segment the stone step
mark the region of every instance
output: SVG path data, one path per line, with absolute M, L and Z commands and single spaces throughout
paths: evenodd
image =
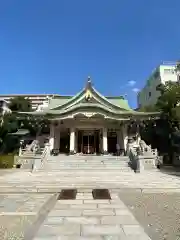
M 67 169 L 63 169 L 60 171 L 59 172 L 58 176 L 62 176 L 64 175 L 76 177 L 74 176 L 101 176 L 99 177 L 106 176 L 104 177 L 109 176 L 115 174 L 117 174 L 118 177 L 119 175 L 119 169 L 104 169 L 103 171 L 98 169 L 92 169 L 94 170 L 90 172 L 90 171 L 86 169 L 87 170 L 86 173 L 84 169 L 74 169 L 70 170 L 70 169 L 65 170 Z M 43 171 L 43 169 L 38 170 L 41 171 Z M 134 171 L 131 172 L 134 174 Z M 114 175 L 115 178 L 117 176 L 115 175 Z M 132 170 L 129 168 L 128 168 L 128 169 Z M 122 176 L 121 174 L 120 178 Z
M 63 158 L 51 158 L 50 156 L 49 160 L 52 161 L 70 161 L 75 162 L 73 161 L 77 162 L 76 161 L 80 162 L 78 161 L 82 162 L 80 161 L 84 162 L 82 161 L 89 162 L 94 161 L 98 162 L 105 161 L 103 162 L 114 161 L 119 161 L 117 162 L 121 161 L 125 161 L 129 159 L 128 158 L 124 159 L 112 158 L 114 159 L 105 159 L 101 158 L 97 159 L 72 159 L 71 157 Z
M 129 169 L 129 167 L 127 166 L 117 167 L 111 166 L 113 167 L 104 167 L 106 166 L 102 167 L 98 166 L 100 167 L 95 166 L 97 167 L 87 166 L 86 167 L 80 166 L 75 167 L 69 166 L 70 167 L 66 166 L 63 167 L 59 166 L 46 166 L 48 165 L 44 166 L 49 169 L 57 169 L 59 170 L 63 169 L 61 170 L 69 169 L 76 170 L 74 169 L 84 170 L 88 169 L 90 170 L 94 169 L 103 170 L 108 169 L 106 170 L 110 169 L 109 170 L 113 169 L 111 170 L 116 169 L 114 170 L 118 169 L 116 170 L 121 169 Z
M 53 169 L 46 168 L 38 170 L 40 172 L 48 171 L 51 172 L 60 172 L 61 170 L 62 169 Z M 123 168 L 116 170 L 117 173 L 118 171 L 118 173 L 122 171 L 123 172 L 129 172 L 133 171 L 129 168 Z M 87 172 L 91 172 L 92 170 L 98 172 L 98 171 L 102 171 L 105 169 L 81 169 L 82 171 Z M 77 169 L 63 169 L 63 170 L 67 170 L 73 172 L 73 174 L 76 170 Z M 115 174 L 115 171 L 114 169 L 110 169 L 109 171 L 113 171 L 113 174 L 111 175 Z
M 129 161 L 67 161 L 69 160 L 65 161 L 53 161 L 49 160 L 46 162 L 51 163 L 57 163 L 62 164 L 66 163 L 77 164 L 124 164 L 128 162 Z
M 95 170 L 93 169 L 98 170 L 114 170 L 125 169 L 129 169 L 131 168 L 124 166 L 126 167 L 117 167 L 119 168 L 115 167 L 64 167 L 54 166 L 56 167 L 49 166 L 45 166 L 46 169 L 51 169 L 66 170 L 93 170 L 91 169 Z
M 68 167 L 77 168 L 77 167 L 79 168 L 83 167 L 81 168 L 87 168 L 85 167 L 90 168 L 95 168 L 97 167 L 104 168 L 108 167 L 107 168 L 115 167 L 113 168 L 124 167 L 128 167 L 128 164 L 117 165 L 113 164 L 115 165 L 111 164 L 112 165 L 108 164 L 110 165 L 88 165 L 78 164 L 74 165 L 70 164 L 63 164 L 65 165 L 61 164 L 47 164 L 46 162 L 46 166 L 53 167 L 59 167 L 61 168 L 66 167 L 64 168 Z
M 62 159 L 77 160 L 99 160 L 104 159 L 102 160 L 112 159 L 117 160 L 115 159 L 120 159 L 125 160 L 123 159 L 128 159 L 128 157 L 126 156 L 85 156 L 87 157 L 79 156 L 50 156 L 51 159 Z
M 90 161 L 86 160 L 88 161 L 83 160 L 82 162 L 82 160 L 78 161 L 79 160 L 75 161 L 72 161 L 67 159 L 63 160 L 58 160 L 58 159 L 56 160 L 52 159 L 54 160 L 49 159 L 51 160 L 48 160 L 48 162 L 64 162 L 79 163 L 111 163 L 111 162 L 115 163 L 119 163 L 128 162 L 128 159 L 127 161 L 123 160 L 107 160 L 106 161 L 104 160 L 99 161 L 101 160 L 97 161 L 99 160 L 88 160 Z
M 108 171 L 127 172 L 133 171 L 129 168 L 128 163 L 128 157 L 126 156 L 119 157 L 117 156 L 69 156 L 58 155 L 60 156 L 50 156 L 48 160 L 45 163 L 43 168 L 38 170 L 41 171 L 49 171 L 56 172 L 65 171 L 76 172 L 80 170 L 81 171 L 90 172 L 105 171 L 110 172 Z
M 75 168 L 69 167 L 54 167 L 44 166 L 44 169 L 49 169 L 53 170 L 53 169 L 57 170 L 66 171 L 72 170 L 73 171 L 83 171 L 87 170 L 88 172 L 88 170 L 103 171 L 114 171 L 123 170 L 130 169 L 130 170 L 132 169 L 128 167 L 124 167 L 112 168 L 114 167 L 109 168 L 105 167 L 107 168 L 95 167 L 97 168 L 89 167 L 84 168 L 82 167 L 75 167 L 77 168 L 73 167 Z
M 67 167 L 117 167 L 128 166 L 128 164 L 127 163 L 121 164 L 112 164 L 114 163 L 110 164 L 84 164 L 76 163 L 78 164 L 67 163 L 61 164 L 63 163 L 53 163 L 55 164 L 50 163 L 46 163 L 47 166 L 52 166 Z
M 62 162 L 66 161 L 73 162 L 110 162 L 108 161 L 112 162 L 110 161 L 115 162 L 124 162 L 129 160 L 127 159 L 71 159 L 70 157 L 65 159 L 56 158 L 58 159 L 53 158 L 49 158 L 48 161 L 52 161 L 50 162 L 57 161 Z

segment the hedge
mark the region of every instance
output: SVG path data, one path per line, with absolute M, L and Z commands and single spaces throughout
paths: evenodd
M 0 155 L 0 168 L 13 168 L 14 162 L 14 154 L 9 154 L 5 155 Z

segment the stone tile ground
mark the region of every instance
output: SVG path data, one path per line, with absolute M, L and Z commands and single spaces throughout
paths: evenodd
M 180 193 L 148 193 L 132 192 L 134 193 L 120 192 L 120 197 L 143 227 L 150 237 L 154 240 L 179 240 L 180 238 Z
M 54 171 L 45 171 L 32 173 L 25 171 L 15 171 L 10 174 L 4 174 L 0 175 L 0 221 L 1 228 L 0 235 L 0 240 L 9 239 L 21 239 L 30 240 L 34 238 L 35 240 L 62 239 L 84 239 L 133 240 L 144 240 L 149 239 L 139 224 L 142 224 L 146 231 L 151 237 L 154 240 L 164 239 L 177 240 L 179 232 L 180 222 L 179 202 L 180 198 L 180 177 L 157 171 L 146 171 L 136 175 L 133 171 L 125 172 L 110 168 L 101 170 L 95 168 L 91 169 L 82 169 L 80 162 L 79 165 L 74 169 Z M 78 192 L 77 199 L 73 201 L 56 201 L 56 193 L 61 191 L 64 188 L 77 188 Z M 110 190 L 113 200 L 93 200 L 91 192 L 93 188 L 105 188 Z M 132 206 L 127 209 L 126 204 Z M 120 193 L 120 199 L 117 198 Z M 171 192 L 175 194 L 167 194 Z
M 109 171 L 97 171 L 89 172 L 78 170 L 75 172 L 71 171 L 49 172 L 40 172 L 34 173 L 26 172 L 22 172 L 5 175 L 0 177 L 0 192 L 57 192 L 64 188 L 70 188 L 74 187 L 80 189 L 89 189 L 96 188 L 121 189 L 149 189 L 153 190 L 158 189 L 166 191 L 175 191 L 180 192 L 179 185 L 180 187 L 180 177 L 168 175 L 164 173 L 156 171 L 147 171 L 143 173 L 137 174 L 130 172 L 119 172 L 115 170 Z
M 24 239 L 24 235 L 33 222 L 37 219 L 39 214 L 42 210 L 45 204 L 52 196 L 52 194 L 42 194 L 44 195 L 36 194 L 11 194 L 3 195 L 5 194 L 0 194 L 0 240 L 9 239 Z
M 111 194 L 112 200 L 93 200 L 91 191 L 88 193 L 78 193 L 76 200 L 61 200 L 57 201 L 53 209 L 49 213 L 39 229 L 36 236 L 33 240 L 48 239 L 104 239 L 121 240 L 135 239 L 151 240 L 145 233 L 143 229 L 136 220 L 132 214 L 127 208 L 121 200 L 119 199 L 117 194 Z
M 57 200 L 57 195 L 49 194 L 0 194 L 0 222 L 1 226 L 0 231 L 0 239 L 3 240 L 7 239 L 11 240 L 18 239 L 23 239 L 27 240 L 32 239 L 38 240 L 63 239 L 120 239 L 127 240 L 132 238 L 137 239 L 149 240 L 150 239 L 145 233 L 143 229 L 136 220 L 132 214 L 118 197 L 118 195 L 113 193 L 111 194 L 112 200 L 93 200 L 91 192 L 81 193 L 83 192 L 77 194 L 76 200 L 61 200 L 55 201 L 53 206 L 47 214 L 43 216 L 41 213 L 43 209 L 47 207 L 47 202 L 55 196 Z M 30 229 L 34 233 L 28 234 Z M 41 220 L 38 224 L 38 218 Z M 40 224 L 39 227 L 35 225 Z

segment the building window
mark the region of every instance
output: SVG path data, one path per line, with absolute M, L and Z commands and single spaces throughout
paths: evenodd
M 174 69 L 164 69 L 164 73 L 167 74 L 167 73 L 170 74 L 175 74 L 176 73 Z

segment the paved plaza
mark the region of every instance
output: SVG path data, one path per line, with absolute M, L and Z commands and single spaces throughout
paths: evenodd
M 20 194 L 17 193 L 13 194 L 0 194 L 0 222 L 1 226 L 0 231 L 0 239 L 25 239 L 25 233 L 29 231 L 30 226 L 35 222 L 36 222 L 39 217 L 44 211 L 44 209 L 52 198 L 53 194 Z
M 0 239 L 32 239 L 37 240 L 44 239 L 125 239 L 134 239 L 151 240 L 149 238 L 133 215 L 115 193 L 111 193 L 111 200 L 94 200 L 92 196 L 91 192 L 79 192 L 75 200 L 57 200 L 57 194 L 9 194 L 7 195 L 1 194 L 0 199 L 1 212 L 0 214 L 1 230 Z
M 9 192 L 7 193 L 19 192 L 17 193 L 32 192 L 58 192 L 64 188 L 73 188 L 84 189 L 103 188 L 114 189 L 120 191 L 123 189 L 131 190 L 132 189 L 139 191 L 152 192 L 172 192 L 180 192 L 180 177 L 160 172 L 155 170 L 153 171 L 146 171 L 141 173 L 127 172 L 120 172 L 117 170 L 95 170 L 91 171 L 79 170 L 74 171 L 72 170 L 64 170 L 57 172 L 37 172 L 33 173 L 20 171 L 5 175 L 0 177 L 0 192 L 4 193 Z
M 180 184 L 180 177 L 162 172 L 158 170 L 145 171 L 141 173 L 135 173 L 131 170 L 123 171 L 120 163 L 116 168 L 112 167 L 110 163 L 106 164 L 101 169 L 99 162 L 99 167 L 94 167 L 92 171 L 85 163 L 72 166 L 72 158 L 70 161 L 56 169 L 46 169 L 42 171 L 33 172 L 20 170 L 7 172 L 0 175 L 0 222 L 1 226 L 0 239 L 50 240 L 71 239 L 89 239 L 136 240 L 167 240 L 178 239 L 179 227 L 180 192 L 179 188 Z M 111 200 L 103 199 L 93 199 L 92 189 L 104 188 L 110 191 Z M 77 189 L 76 199 L 64 200 L 58 200 L 58 196 L 62 189 L 73 189 Z M 161 228 L 156 221 L 157 217 L 162 224 Z M 167 220 L 172 213 L 171 220 Z M 90 163 L 91 167 L 96 163 Z M 168 236 L 166 229 L 170 233 Z M 156 229 L 161 229 L 160 231 L 156 231 Z M 159 203 L 157 205 L 156 198 Z

